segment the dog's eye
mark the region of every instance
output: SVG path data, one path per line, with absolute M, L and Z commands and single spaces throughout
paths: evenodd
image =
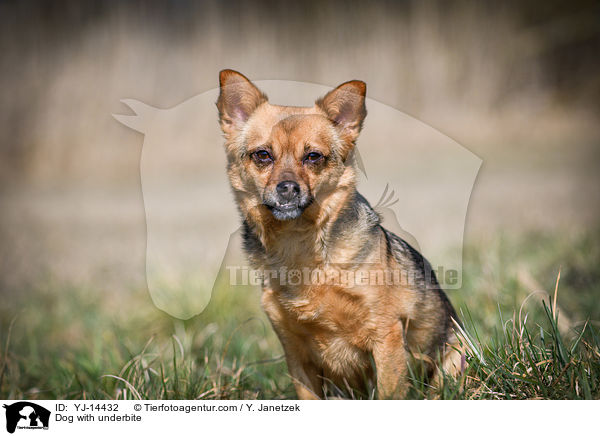
M 265 150 L 261 150 L 254 152 L 252 155 L 257 162 L 264 163 L 268 163 L 272 161 L 273 160 L 269 152 Z
M 323 155 L 317 152 L 311 152 L 307 154 L 304 159 L 306 162 L 310 162 L 313 163 L 317 162 L 323 158 Z

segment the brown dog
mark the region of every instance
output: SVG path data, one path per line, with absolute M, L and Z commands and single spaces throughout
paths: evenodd
M 230 70 L 220 72 L 220 93 L 217 103 L 228 162 L 228 175 L 243 221 L 245 250 L 253 266 L 263 272 L 263 306 L 283 346 L 299 399 L 323 398 L 331 384 L 340 389 L 368 389 L 375 376 L 379 398 L 402 398 L 407 392 L 408 358 L 415 355 L 429 363 L 440 362 L 446 372 L 456 371 L 460 359 L 452 320 L 457 318 L 452 306 L 439 286 L 428 262 L 406 242 L 381 226 L 379 216 L 356 190 L 356 171 L 353 162 L 353 151 L 366 114 L 365 102 L 366 84 L 357 80 L 344 83 L 317 101 L 313 107 L 290 107 L 271 105 L 265 95 L 240 73 Z

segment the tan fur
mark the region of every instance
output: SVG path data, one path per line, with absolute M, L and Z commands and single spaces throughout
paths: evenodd
M 228 161 L 228 174 L 235 198 L 252 240 L 256 239 L 256 247 L 247 249 L 252 265 L 260 270 L 301 269 L 330 271 L 341 265 L 350 265 L 354 272 L 367 274 L 402 267 L 399 248 L 390 255 L 390 237 L 381 226 L 370 223 L 368 206 L 361 208 L 350 226 L 338 221 L 351 202 L 356 201 L 356 172 L 349 160 L 366 114 L 364 100 L 367 86 L 361 81 L 346 82 L 308 108 L 275 106 L 268 103 L 267 97 L 241 74 L 226 69 L 220 76 L 221 94 L 217 102 Z M 376 377 L 379 398 L 402 398 L 407 392 L 407 367 L 409 355 L 422 355 L 424 360 L 442 359 L 445 371 L 457 371 L 457 352 L 449 347 L 455 344 L 455 336 L 450 332 L 448 319 L 456 316 L 443 296 L 410 286 L 305 282 L 295 285 L 267 276 L 263 285 L 262 304 L 284 348 L 288 367 L 300 399 L 323 398 L 325 380 L 341 387 L 363 388 Z M 302 191 L 312 194 L 313 200 L 297 219 L 279 220 L 265 204 L 265 197 L 283 180 L 295 180 Z M 252 160 L 253 153 L 266 148 L 274 159 L 267 165 Z M 306 164 L 303 157 L 312 150 L 328 157 L 317 165 Z

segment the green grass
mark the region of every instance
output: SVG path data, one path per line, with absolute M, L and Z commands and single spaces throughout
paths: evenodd
M 49 282 L 45 286 L 6 296 L 0 309 L 0 398 L 60 399 L 291 399 L 295 396 L 279 344 L 266 318 L 259 308 L 259 293 L 245 289 L 216 292 L 205 312 L 189 321 L 175 320 L 156 309 L 145 291 L 136 289 L 126 295 L 74 287 L 70 288 Z M 465 248 L 464 289 L 448 292 L 464 323 L 463 341 L 467 349 L 464 374 L 458 380 L 448 379 L 438 388 L 431 387 L 416 368 L 412 368 L 410 398 L 477 399 L 600 399 L 600 303 L 600 232 L 584 232 L 574 235 L 533 234 L 518 238 L 500 236 Z

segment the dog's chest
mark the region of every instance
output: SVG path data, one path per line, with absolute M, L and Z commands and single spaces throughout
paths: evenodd
M 353 294 L 341 287 L 305 287 L 300 292 L 292 287 L 280 289 L 275 292 L 269 289 L 263 296 L 263 306 L 277 329 L 285 330 L 287 337 L 292 337 L 309 355 L 312 360 L 330 370 L 332 374 L 350 374 L 360 370 L 369 364 L 369 352 L 374 330 L 370 323 L 368 310 L 361 297 Z

